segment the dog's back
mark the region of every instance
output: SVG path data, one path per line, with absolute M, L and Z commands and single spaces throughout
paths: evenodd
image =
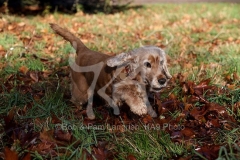
M 81 40 L 68 30 L 64 28 L 63 28 L 56 24 L 50 23 L 51 28 L 55 31 L 54 32 L 62 37 L 66 40 L 69 41 L 76 51 L 76 53 L 78 56 L 77 60 L 76 58 L 76 63 L 77 63 L 82 66 L 86 66 L 98 63 L 99 62 L 104 61 L 111 56 L 104 54 L 91 50 L 84 45 Z M 81 60 L 81 62 L 78 62 L 78 60 Z M 90 58 L 92 59 L 89 59 Z
M 75 61 L 78 66 L 89 66 L 97 64 L 100 62 L 104 62 L 103 68 L 102 69 L 99 75 L 95 90 L 96 89 L 99 89 L 103 87 L 108 83 L 112 76 L 112 72 L 114 71 L 114 67 L 109 67 L 106 65 L 106 61 L 110 56 L 109 55 L 98 52 L 91 50 L 84 45 L 81 40 L 68 30 L 59 26 L 56 24 L 50 23 L 51 28 L 55 31 L 55 33 L 59 35 L 65 39 L 65 40 L 69 41 L 76 51 L 77 56 Z M 91 85 L 94 76 L 93 72 L 87 73 L 78 73 L 72 70 L 72 80 L 76 82 L 77 83 L 79 75 L 80 74 L 84 75 L 89 86 Z

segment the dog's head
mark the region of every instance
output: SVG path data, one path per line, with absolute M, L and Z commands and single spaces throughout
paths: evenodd
M 132 78 L 140 77 L 140 81 L 144 82 L 148 87 L 150 91 L 157 92 L 159 92 L 162 88 L 166 87 L 168 80 L 172 77 L 169 72 L 167 67 L 167 63 L 165 53 L 163 50 L 157 47 L 151 46 L 146 46 L 131 51 L 127 53 L 122 53 L 115 56 L 107 60 L 107 65 L 111 67 L 116 67 L 128 65 L 130 68 L 130 72 L 129 76 L 134 77 Z

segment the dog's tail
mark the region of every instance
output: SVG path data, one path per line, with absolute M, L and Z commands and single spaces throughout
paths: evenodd
M 78 51 L 82 50 L 87 48 L 82 42 L 81 40 L 68 30 L 63 28 L 56 24 L 52 23 L 50 23 L 50 27 L 55 31 L 55 33 L 61 36 L 66 40 L 70 42 L 73 47 L 77 52 L 78 55 Z

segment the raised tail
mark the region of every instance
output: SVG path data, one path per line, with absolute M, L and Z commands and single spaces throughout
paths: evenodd
M 50 23 L 50 27 L 55 31 L 55 33 L 61 36 L 66 40 L 70 42 L 73 47 L 77 52 L 76 52 L 78 55 L 78 51 L 83 50 L 81 49 L 86 49 L 87 47 L 83 44 L 81 40 L 68 30 L 63 28 L 56 24 L 52 23 Z

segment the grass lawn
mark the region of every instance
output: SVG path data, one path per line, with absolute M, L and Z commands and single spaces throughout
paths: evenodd
M 0 20 L 0 134 L 1 138 L 0 149 L 0 157 L 7 159 L 69 159 L 188 159 L 240 159 L 240 71 L 240 5 L 224 3 L 214 4 L 206 4 L 183 4 L 179 5 L 171 4 L 152 5 L 132 8 L 113 14 L 86 14 L 80 11 L 74 15 L 70 15 L 55 13 L 43 16 L 17 16 L 2 14 Z M 49 27 L 49 22 L 60 24 L 76 34 L 89 48 L 108 54 L 116 54 L 127 51 L 142 45 L 155 45 L 161 47 L 167 52 L 170 71 L 173 77 L 169 85 L 162 93 L 155 95 L 151 102 L 155 109 L 159 113 L 159 117 L 153 119 L 149 116 L 139 117 L 130 113 L 126 106 L 122 107 L 120 116 L 114 116 L 111 110 L 96 99 L 94 110 L 97 118 L 93 120 L 87 119 L 85 108 L 74 106 L 70 101 L 68 69 L 68 56 L 75 51 L 72 47 L 60 37 L 54 34 Z

